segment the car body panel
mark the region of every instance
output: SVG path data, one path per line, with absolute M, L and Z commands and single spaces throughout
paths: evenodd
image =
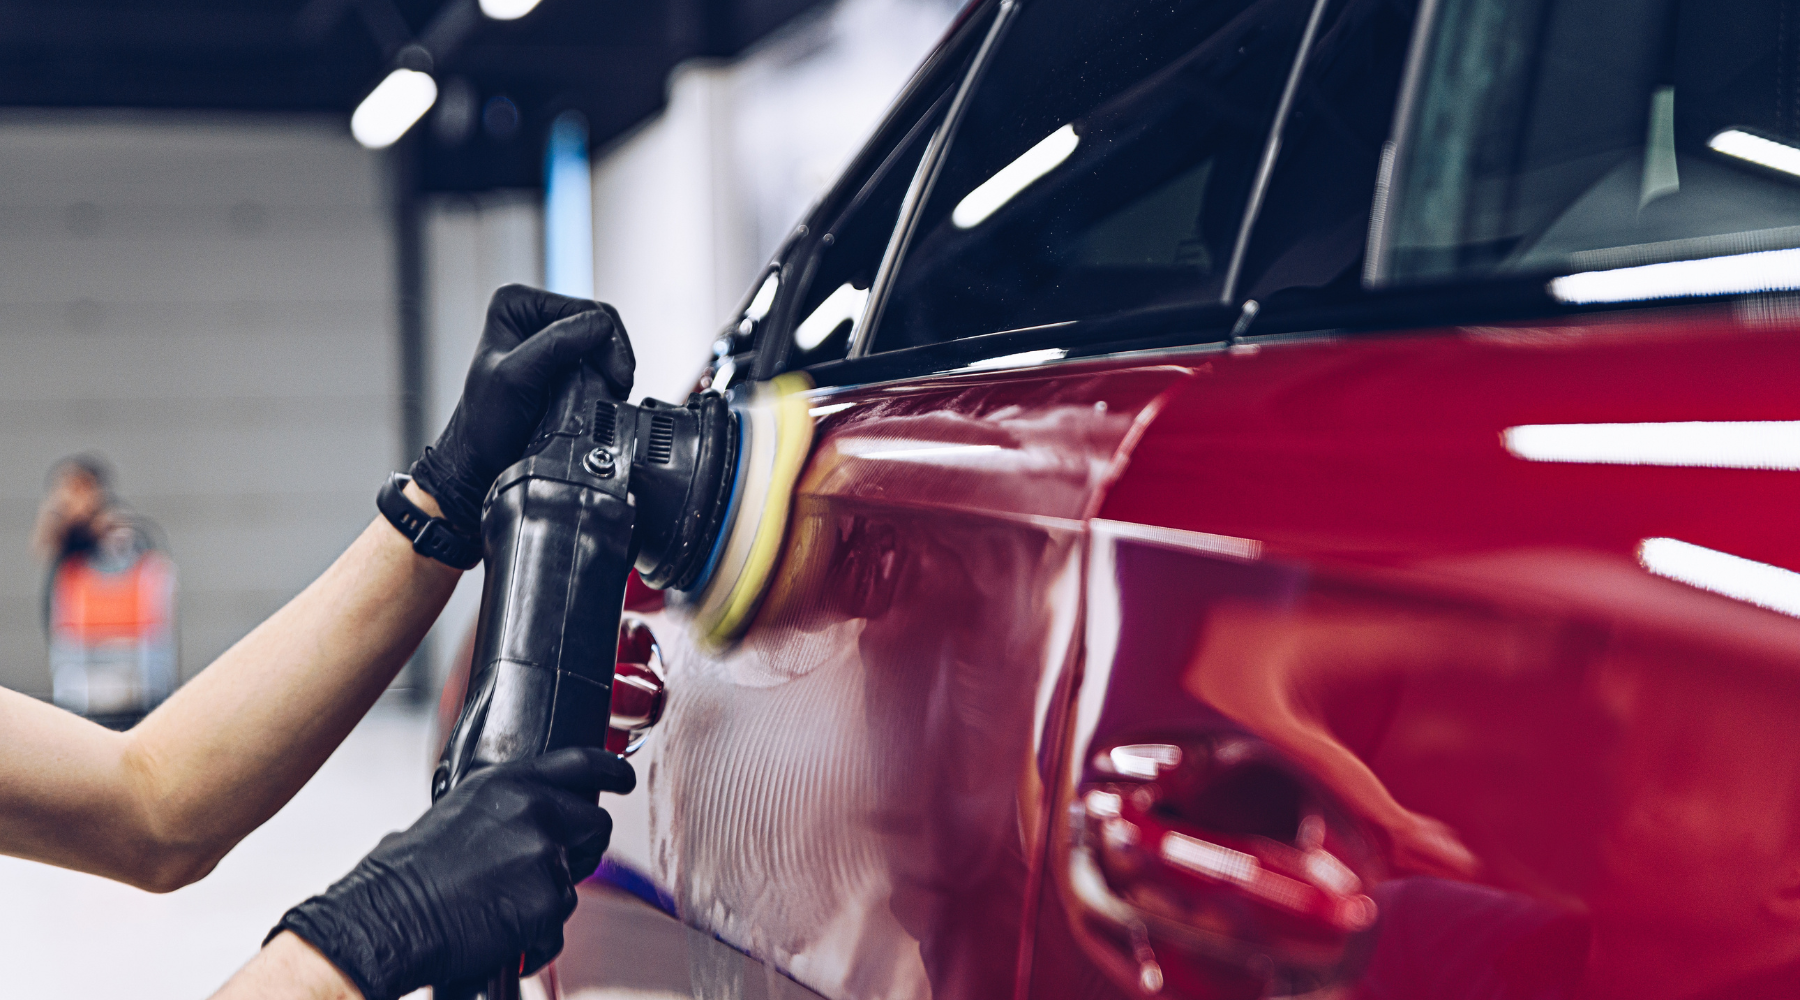
M 1507 450 L 1509 427 L 1706 422 L 1728 434 L 1800 416 L 1800 404 L 1774 374 L 1800 364 L 1792 331 L 1717 308 L 1588 323 L 1472 329 L 1275 346 L 1218 356 L 1147 430 L 1095 523 L 1088 605 L 1087 672 L 1062 799 L 1068 801 L 1091 747 L 1224 728 L 1263 740 L 1356 818 L 1383 855 L 1382 931 L 1359 985 L 1372 996 L 1561 995 L 1582 985 L 1595 996 L 1794 995 L 1800 858 L 1792 807 L 1800 793 L 1800 750 L 1788 735 L 1800 709 L 1800 620 L 1702 587 L 1731 586 L 1703 568 L 1690 584 L 1660 575 L 1654 539 L 1672 539 L 1773 567 L 1800 567 L 1800 537 L 1781 525 L 1800 498 L 1800 480 L 1785 468 L 1696 468 L 1680 455 L 1632 452 L 1626 461 L 1533 461 Z
M 722 653 L 701 647 L 678 606 L 644 615 L 660 642 L 669 675 L 669 709 L 639 759 L 649 797 L 646 874 L 669 891 L 682 917 L 830 997 L 991 996 L 1013 991 L 1045 823 L 1039 734 L 1066 678 L 1079 621 L 1082 524 L 1150 410 L 1191 376 L 1184 367 L 1091 367 L 1077 378 L 973 374 L 920 387 L 888 386 L 820 394 L 815 450 L 797 492 L 787 552 L 756 623 L 736 646 Z

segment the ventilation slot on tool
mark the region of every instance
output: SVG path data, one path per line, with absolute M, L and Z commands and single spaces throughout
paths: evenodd
M 615 430 L 616 410 L 614 404 L 603 401 L 596 402 L 593 424 L 593 438 L 598 445 L 610 448 L 615 444 Z
M 665 465 L 671 461 L 674 441 L 674 416 L 667 414 L 657 414 L 652 419 L 647 452 L 648 461 L 652 464 Z

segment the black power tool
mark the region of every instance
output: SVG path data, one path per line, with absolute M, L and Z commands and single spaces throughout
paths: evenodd
M 612 396 L 603 378 L 578 365 L 557 389 L 548 412 L 523 459 L 499 475 L 484 504 L 482 527 L 486 572 L 468 695 L 431 782 L 434 801 L 480 767 L 576 746 L 605 747 L 610 716 L 611 694 L 624 591 L 632 567 L 651 587 L 699 590 L 723 546 L 745 428 L 724 396 L 697 393 L 681 406 L 649 400 L 635 406 Z M 482 996 L 487 1000 L 512 1000 L 519 994 L 517 968 L 499 971 L 486 983 L 443 984 L 433 992 L 440 999 Z

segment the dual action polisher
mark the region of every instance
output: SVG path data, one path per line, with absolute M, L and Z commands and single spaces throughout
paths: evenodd
M 637 406 L 613 396 L 605 380 L 582 364 L 561 383 L 525 457 L 498 477 L 484 503 L 482 530 L 486 574 L 477 627 L 471 678 L 463 709 L 431 779 L 434 801 L 480 767 L 534 756 L 571 746 L 605 747 L 624 593 L 633 565 L 646 585 L 675 592 L 703 640 L 716 647 L 729 642 L 747 627 L 775 570 L 795 482 L 811 443 L 805 376 L 788 376 L 723 395 L 697 392 L 682 406 L 647 399 Z M 512 1000 L 518 996 L 518 969 L 500 970 L 486 983 L 445 984 L 433 991 L 437 997 Z

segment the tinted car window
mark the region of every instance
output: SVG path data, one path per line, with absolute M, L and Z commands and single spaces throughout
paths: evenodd
M 933 132 L 941 122 L 950 95 L 946 91 L 864 182 L 847 208 L 828 227 L 821 239 L 815 269 L 798 310 L 790 366 L 801 367 L 845 356 L 849 341 L 862 318 L 868 295 L 896 223 L 901 204 Z
M 884 307 L 874 349 L 887 350 L 1146 307 L 1218 299 L 1255 167 L 1309 7 L 1303 0 L 1159 0 L 1025 0 L 1000 41 L 958 123 Z
M 1281 150 L 1245 256 L 1236 296 L 1275 303 L 1352 295 L 1360 288 L 1371 210 L 1383 148 L 1390 130 L 1416 9 L 1416 0 L 1334 0 L 1325 11 L 1289 114 L 1281 128 Z
M 1587 270 L 1800 246 L 1800 61 L 1795 58 L 1792 4 L 1778 0 L 1443 0 L 1421 54 L 1418 89 L 1407 106 L 1371 279 L 1391 282 L 1529 272 Z

